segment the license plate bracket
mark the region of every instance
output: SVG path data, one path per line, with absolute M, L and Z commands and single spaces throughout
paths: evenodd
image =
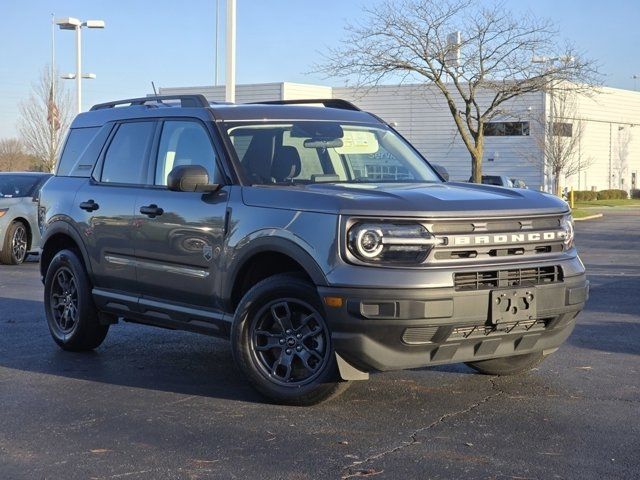
M 501 323 L 509 323 L 534 319 L 537 317 L 537 293 L 535 288 L 523 288 L 492 290 L 490 297 L 491 304 L 490 309 L 490 320 L 493 325 L 497 325 Z

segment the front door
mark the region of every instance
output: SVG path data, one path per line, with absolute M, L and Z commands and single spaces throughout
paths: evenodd
M 219 307 L 216 294 L 216 278 L 223 245 L 224 227 L 229 187 L 224 187 L 216 193 L 209 194 L 169 191 L 166 187 L 168 173 L 175 167 L 181 165 L 201 165 L 207 169 L 211 182 L 216 182 L 219 175 L 215 151 L 209 133 L 200 121 L 182 120 L 165 120 L 162 125 L 160 139 L 155 162 L 150 180 L 151 186 L 140 193 L 136 201 L 135 247 L 138 281 L 143 297 L 163 302 L 215 309 Z

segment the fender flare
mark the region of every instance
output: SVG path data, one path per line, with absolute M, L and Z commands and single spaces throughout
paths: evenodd
M 75 228 L 67 221 L 63 219 L 59 219 L 50 223 L 41 239 L 42 252 L 44 252 L 47 244 L 50 239 L 56 235 L 61 234 L 65 235 L 71 238 L 77 246 L 82 256 L 88 274 L 91 276 L 93 272 L 91 264 L 89 260 L 89 256 L 81 236 Z M 40 265 L 40 271 L 43 279 L 46 273 L 43 269 L 43 265 L 41 260 Z
M 283 254 L 300 264 L 316 286 L 328 286 L 325 274 L 311 254 L 302 247 L 291 240 L 285 238 L 274 236 L 267 237 L 260 237 L 251 241 L 236 252 L 225 276 L 227 280 L 222 284 L 222 298 L 224 303 L 228 304 L 231 298 L 233 289 L 238 275 L 242 269 L 253 256 L 265 252 L 273 252 Z

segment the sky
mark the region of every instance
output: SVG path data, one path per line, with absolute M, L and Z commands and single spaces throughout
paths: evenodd
M 0 48 L 0 139 L 15 136 L 19 102 L 28 98 L 31 87 L 51 58 L 51 16 L 105 20 L 105 30 L 83 30 L 83 72 L 96 74 L 97 79 L 83 81 L 83 105 L 85 110 L 95 103 L 123 98 L 143 96 L 151 92 L 151 80 L 158 87 L 213 85 L 215 78 L 215 0 L 92 0 L 3 0 L 0 11 L 3 21 Z M 237 0 L 237 84 L 286 81 L 340 86 L 341 80 L 324 78 L 322 74 L 310 73 L 328 47 L 337 46 L 344 33 L 345 23 L 362 20 L 362 8 L 380 0 Z M 640 82 L 632 79 L 633 75 L 640 75 L 640 2 L 636 0 L 512 0 L 503 2 L 516 16 L 529 13 L 552 20 L 561 32 L 561 37 L 570 41 L 586 56 L 599 61 L 606 86 L 640 90 Z M 75 72 L 75 47 L 73 31 L 56 31 L 56 64 L 60 73 Z M 221 31 L 219 79 L 224 83 L 223 35 Z M 67 80 L 65 84 L 73 96 L 75 83 Z M 220 23 L 224 29 L 224 14 Z M 224 0 L 220 0 L 222 13 Z

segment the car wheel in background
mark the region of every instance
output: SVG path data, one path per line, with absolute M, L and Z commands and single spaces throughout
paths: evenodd
M 484 360 L 473 362 L 467 362 L 466 364 L 475 370 L 484 374 L 501 376 L 521 374 L 530 370 L 540 364 L 544 358 L 543 352 L 535 352 L 529 354 L 492 359 Z
M 100 324 L 91 293 L 90 282 L 84 266 L 77 253 L 71 250 L 62 250 L 55 255 L 48 268 L 45 279 L 44 299 L 45 311 L 50 332 L 56 343 L 65 350 L 76 351 L 92 350 L 102 343 L 110 326 Z
M 18 265 L 24 262 L 28 253 L 28 234 L 24 223 L 15 220 L 8 228 L 6 233 L 2 250 L 0 254 L 0 263 L 11 265 Z

